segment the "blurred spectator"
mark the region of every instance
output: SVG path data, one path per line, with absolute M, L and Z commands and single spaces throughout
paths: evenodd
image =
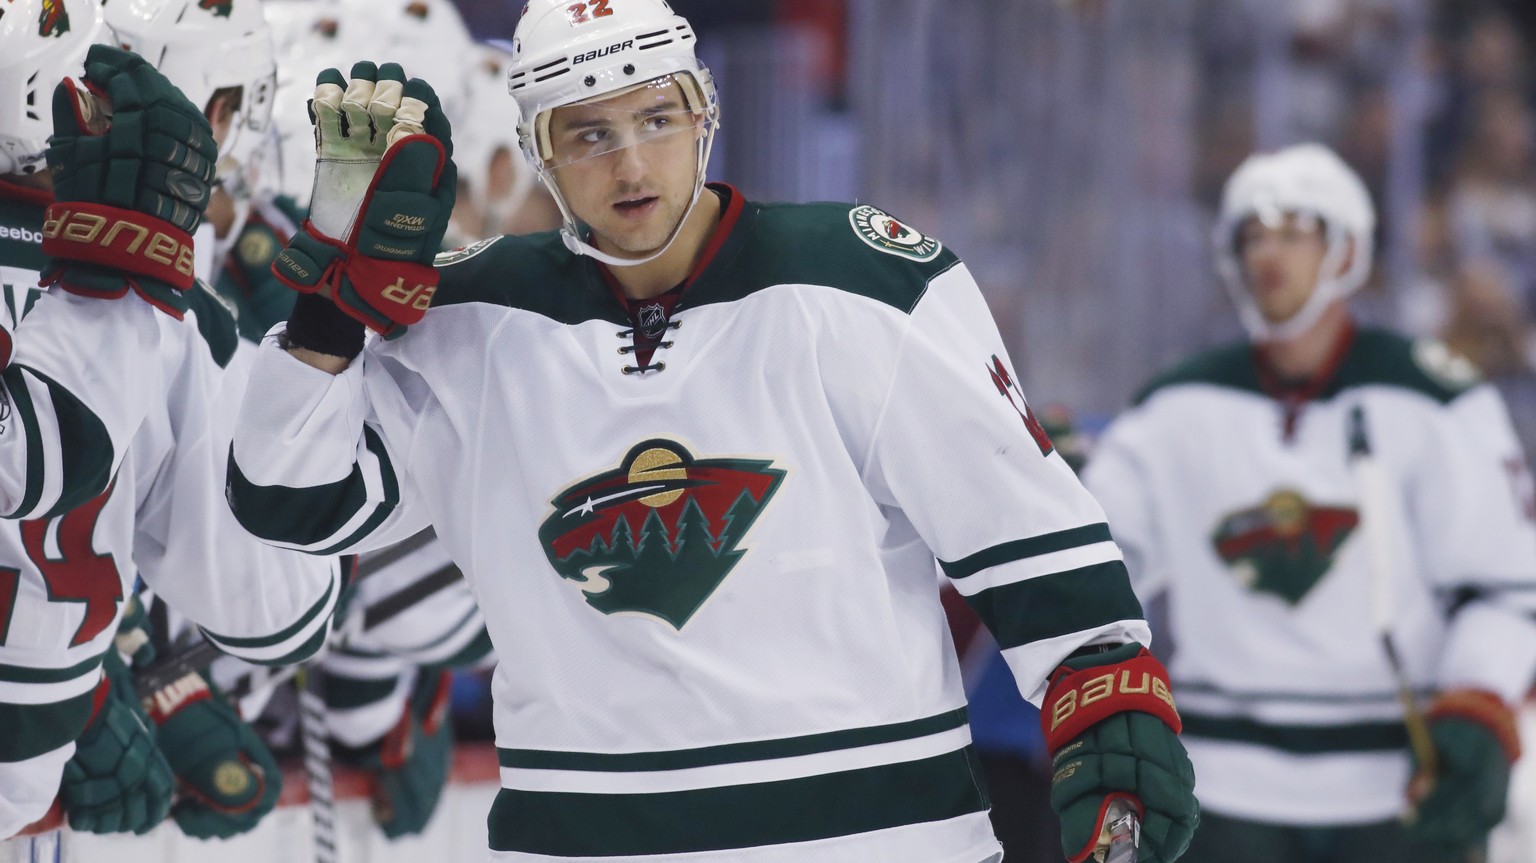
M 1536 163 L 1533 159 L 1533 147 L 1536 143 L 1536 119 L 1520 91 L 1505 87 L 1482 93 L 1476 100 L 1469 133 L 1460 156 L 1449 199 L 1452 228 L 1459 253 L 1465 257 L 1489 257 L 1501 262 L 1515 281 L 1516 289 L 1530 306 L 1536 293 Z
M 1506 271 L 1498 262 L 1486 259 L 1473 259 L 1461 267 L 1450 286 L 1448 321 L 1442 337 L 1452 349 L 1471 360 L 1498 389 L 1505 400 L 1514 426 L 1528 459 L 1536 452 L 1536 374 L 1531 359 L 1536 348 L 1527 304 L 1516 292 Z

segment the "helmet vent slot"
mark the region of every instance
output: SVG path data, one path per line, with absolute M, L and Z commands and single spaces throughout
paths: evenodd
M 569 72 L 570 68 L 562 68 L 548 74 L 535 78 L 534 83 L 542 82 L 565 74 Z

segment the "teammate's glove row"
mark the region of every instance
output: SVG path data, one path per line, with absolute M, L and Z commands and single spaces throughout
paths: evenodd
M 1106 812 L 1115 799 L 1125 799 L 1142 818 L 1139 863 L 1169 863 L 1185 853 L 1199 820 L 1199 808 L 1194 793 L 1194 769 L 1177 734 L 1181 727 L 1162 665 L 1140 644 L 1131 643 L 1103 652 L 1070 658 L 1052 674 L 1040 716 L 1047 746 L 1053 757 L 1051 803 L 1061 819 L 1063 849 L 1070 863 L 1083 863 L 1100 847 Z
M 199 673 L 190 673 L 145 698 L 146 711 L 159 728 L 158 742 L 178 781 L 181 792 L 171 814 L 184 833 L 195 838 L 227 838 L 251 830 L 276 804 L 282 788 L 281 772 L 269 750 L 221 694 Z
M 156 745 L 155 733 L 136 702 L 131 677 L 114 649 L 108 649 L 103 661 L 105 699 L 76 744 L 76 752 L 63 771 L 60 796 L 70 827 L 77 831 L 98 833 L 129 832 L 144 834 L 164 819 L 171 806 L 174 780 L 170 766 Z
M 160 309 L 179 317 L 187 308 L 180 293 L 194 283 L 192 237 L 209 199 L 218 153 L 207 118 L 173 84 L 136 54 L 98 43 L 88 50 L 83 87 L 68 78 L 55 88 L 52 107 L 54 130 L 46 156 L 53 178 L 56 202 L 47 209 L 42 250 L 53 260 L 42 273 L 43 285 L 59 284 L 75 293 L 106 298 L 122 297 L 131 289 Z
M 422 318 L 437 287 L 437 274 L 432 265 L 449 222 L 457 189 L 449 123 L 432 88 L 420 79 L 407 80 L 399 64 L 356 63 L 347 82 L 335 68 L 319 74 L 309 112 L 316 131 L 317 163 L 310 218 L 273 263 L 273 273 L 286 285 L 301 292 L 326 294 L 349 317 L 390 338 Z M 322 348 L 302 341 L 290 326 L 289 338 L 301 347 Z
M 1450 854 L 1463 853 L 1481 844 L 1504 817 L 1511 765 L 1521 752 L 1515 715 L 1498 695 L 1486 691 L 1458 690 L 1440 695 L 1426 713 L 1438 763 L 1438 773 L 1429 776 L 1414 759 L 1414 780 L 1409 789 L 1410 802 L 1416 804 L 1416 816 L 1407 829 L 1415 840 Z

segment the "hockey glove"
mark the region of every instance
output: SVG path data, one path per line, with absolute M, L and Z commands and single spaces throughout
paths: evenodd
M 1192 765 L 1177 735 L 1181 725 L 1162 665 L 1141 644 L 1129 643 L 1105 652 L 1070 658 L 1052 674 L 1040 716 L 1047 746 L 1053 757 L 1051 803 L 1061 819 L 1063 850 L 1070 863 L 1084 863 L 1098 848 L 1108 806 L 1117 799 L 1125 799 L 1142 818 L 1139 863 L 1168 863 L 1184 853 L 1199 821 Z
M 1438 761 L 1438 773 L 1432 777 L 1423 772 L 1415 759 L 1413 780 L 1408 795 L 1417 808 L 1417 817 L 1408 825 L 1409 834 L 1417 841 L 1451 854 L 1478 846 L 1504 817 L 1511 765 L 1520 755 L 1520 745 L 1516 717 L 1499 696 L 1487 691 L 1459 690 L 1443 694 L 1432 703 L 1426 714 Z
M 52 259 L 42 273 L 41 285 L 60 284 L 72 293 L 105 298 L 122 297 L 131 289 L 159 309 L 180 318 L 188 306 L 181 294 L 194 280 L 192 239 L 209 199 L 218 153 L 207 118 L 160 73 L 134 53 L 98 44 L 88 50 L 83 87 L 68 78 L 55 88 L 52 107 L 54 130 L 46 156 L 53 178 L 56 202 L 47 209 L 42 250 Z
M 399 64 L 356 63 L 347 82 L 335 68 L 320 73 L 309 109 L 317 140 L 317 163 L 310 217 L 271 266 L 278 279 L 296 291 L 327 295 L 345 314 L 386 337 L 395 337 L 423 316 L 437 287 L 437 272 L 432 266 L 452 214 L 457 185 L 449 123 L 432 88 L 419 78 L 407 81 Z
M 195 838 L 228 838 L 249 831 L 275 806 L 282 787 L 281 772 L 269 750 L 221 695 L 199 673 L 190 673 L 144 699 L 146 710 L 159 728 L 159 743 L 179 783 L 180 796 L 171 814 L 184 833 Z
M 135 700 L 131 677 L 114 649 L 108 649 L 103 662 L 104 701 L 76 744 L 76 753 L 65 766 L 59 795 L 72 830 L 96 833 L 131 832 L 143 835 L 164 819 L 172 804 L 173 780 L 171 769 L 156 744 L 153 730 Z
M 379 743 L 359 749 L 336 748 L 337 759 L 363 767 L 372 774 L 373 817 L 389 839 L 420 833 L 426 826 L 437 805 L 447 780 L 452 758 L 452 726 L 447 722 L 450 676 L 447 672 L 423 673 L 406 705 L 399 721 Z

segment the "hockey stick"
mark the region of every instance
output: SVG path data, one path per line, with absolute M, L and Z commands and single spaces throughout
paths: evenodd
M 1349 419 L 1349 450 L 1351 467 L 1360 497 L 1359 509 L 1366 539 L 1372 588 L 1373 623 L 1395 678 L 1398 696 L 1411 748 L 1418 762 L 1421 775 L 1433 780 L 1439 771 L 1438 761 L 1427 723 L 1410 686 L 1392 631 L 1393 618 L 1395 612 L 1393 582 L 1396 571 L 1391 499 L 1386 476 L 1372 454 L 1363 405 L 1357 404 L 1352 407 Z M 1411 809 L 1406 818 L 1411 821 L 1416 815 Z

